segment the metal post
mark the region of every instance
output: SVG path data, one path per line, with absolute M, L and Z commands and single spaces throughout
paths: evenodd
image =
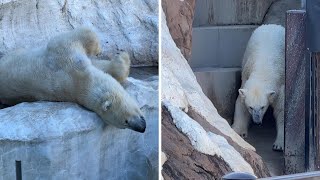
M 22 174 L 21 161 L 17 161 L 15 162 L 16 168 L 16 180 L 22 180 Z
M 305 26 L 306 12 L 303 10 L 288 10 L 286 16 L 286 35 L 285 52 L 286 56 L 285 61 L 285 110 L 284 114 L 285 122 L 285 146 L 284 150 L 285 166 L 285 173 L 288 174 L 304 172 L 305 170 L 305 99 L 306 67 L 306 63 L 304 59 L 305 53 Z
M 320 96 L 319 98 L 320 92 L 320 85 L 319 87 L 320 81 L 320 53 L 312 53 L 311 56 L 311 61 L 313 65 L 314 63 L 313 71 L 312 73 L 314 78 L 313 81 L 314 84 L 312 93 L 314 98 L 313 111 L 313 124 L 314 128 L 312 133 L 314 138 L 313 143 L 314 149 L 313 154 L 314 152 L 314 163 L 312 171 L 313 170 L 320 170 L 320 137 L 319 139 L 320 133 L 320 128 L 319 124 L 320 120 L 319 118 L 320 110 L 319 104 L 320 106 Z
M 308 53 L 311 57 L 311 71 L 310 80 L 311 84 L 310 89 L 311 94 L 310 95 L 311 104 L 310 113 L 310 125 L 308 130 L 309 132 L 309 144 L 310 152 L 308 164 L 309 168 L 307 169 L 311 171 L 320 169 L 320 115 L 319 117 L 320 111 L 320 85 L 319 87 L 320 81 L 320 66 L 319 62 L 320 58 L 320 21 L 319 23 L 320 15 L 320 0 L 307 0 L 306 5 L 307 19 L 306 17 L 307 40 L 307 47 L 309 51 Z

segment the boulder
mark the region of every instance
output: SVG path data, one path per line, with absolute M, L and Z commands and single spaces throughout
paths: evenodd
M 169 32 L 164 15 L 162 17 L 162 48 L 161 56 L 162 89 L 161 100 L 163 105 L 162 116 L 162 151 L 166 155 L 167 159 L 163 165 L 162 174 L 165 179 L 175 179 L 178 177 L 184 177 L 188 179 L 219 179 L 225 174 L 232 171 L 242 171 L 254 174 L 258 177 L 263 177 L 270 176 L 270 173 L 259 155 L 256 154 L 255 148 L 242 139 L 238 134 L 234 132 L 226 120 L 220 116 L 211 101 L 206 97 L 196 79 L 189 65 L 175 44 Z
M 181 52 L 187 60 L 190 60 L 191 56 L 192 34 L 192 25 L 194 13 L 195 4 L 195 0 L 183 0 L 185 1 L 177 0 L 162 0 L 162 7 L 165 14 L 166 14 L 168 27 L 172 37 L 177 46 L 181 51 Z
M 73 0 L 54 0 L 50 1 L 44 0 L 6 0 L 0 2 L 0 21 L 1 25 L 0 32 L 0 52 L 4 53 L 17 48 L 27 48 L 47 45 L 49 39 L 58 34 L 82 26 L 91 27 L 99 33 L 103 49 L 101 58 L 111 58 L 118 50 L 124 50 L 129 52 L 132 58 L 134 66 L 150 66 L 158 64 L 158 0 L 124 1 L 113 1 L 85 0 L 81 1 Z
M 115 179 L 158 179 L 158 97 L 158 84 L 157 75 L 143 81 L 131 78 L 130 77 L 125 85 L 126 89 L 132 96 L 136 98 L 143 112 L 145 113 L 147 125 L 146 132 L 142 134 L 129 130 L 118 129 L 112 126 L 107 125 L 93 112 L 87 110 L 77 104 L 65 102 L 43 102 L 23 103 L 0 110 L 0 179 L 15 179 L 15 161 L 21 161 L 22 167 L 22 175 L 23 179 Z

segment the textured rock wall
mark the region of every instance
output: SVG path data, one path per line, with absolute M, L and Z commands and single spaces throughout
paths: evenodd
M 162 0 L 162 6 L 163 10 L 166 15 L 167 19 L 166 19 L 168 26 L 170 32 L 173 39 L 177 46 L 181 51 L 181 52 L 187 60 L 190 60 L 191 56 L 192 34 L 192 24 L 194 15 L 195 1 L 196 0 L 183 0 L 185 1 L 177 0 Z
M 232 170 L 226 162 L 225 162 L 219 157 L 217 155 L 211 156 L 198 152 L 192 145 L 189 139 L 181 132 L 176 128 L 172 118 L 166 107 L 163 106 L 162 111 L 162 142 L 166 142 L 162 146 L 162 150 L 167 153 L 170 161 L 164 164 L 162 173 L 165 180 L 174 179 L 212 179 L 212 177 L 221 177 L 229 172 L 232 172 Z
M 72 103 L 45 102 L 23 103 L 7 108 L 0 110 L 0 180 L 15 179 L 15 160 L 20 160 L 22 163 L 22 171 L 23 179 L 112 179 L 145 179 L 158 180 L 158 98 L 158 81 L 156 76 L 143 81 L 130 78 L 126 85 L 126 89 L 132 96 L 136 98 L 145 115 L 147 124 L 146 132 L 143 134 L 128 130 L 124 130 L 118 129 L 112 126 L 106 126 L 100 118 L 94 113 Z
M 275 24 L 282 25 L 284 28 L 285 26 L 286 14 L 286 11 L 291 10 L 297 9 L 301 9 L 302 4 L 300 4 L 304 1 L 298 0 L 277 0 L 271 5 L 263 20 L 263 23 L 266 24 Z
M 161 97 L 162 103 L 165 107 L 162 113 L 162 144 L 163 142 L 162 151 L 166 154 L 167 160 L 163 165 L 162 176 L 166 179 L 174 179 L 180 177 L 211 179 L 218 179 L 227 172 L 239 170 L 252 173 L 259 177 L 264 177 L 270 175 L 260 156 L 255 153 L 255 149 L 232 130 L 227 121 L 220 116 L 210 100 L 203 93 L 190 67 L 170 36 L 169 30 L 166 23 L 164 15 L 162 18 L 162 58 L 161 62 L 162 68 L 162 92 Z
M 195 15 L 193 25 L 195 27 L 201 26 L 224 25 L 242 25 L 257 24 L 261 24 L 266 13 L 272 2 L 276 0 L 200 0 L 202 1 L 197 1 L 195 11 Z
M 101 37 L 103 49 L 102 57 L 106 58 L 112 56 L 119 50 L 125 50 L 129 52 L 133 60 L 133 65 L 138 66 L 158 65 L 158 0 L 134 0 L 130 1 L 122 0 L 117 1 L 109 0 L 104 1 L 94 0 L 6 0 L 0 2 L 0 52 L 5 53 L 13 49 L 20 48 L 27 48 L 45 45 L 50 38 L 62 32 L 68 31 L 79 26 L 86 26 L 91 27 L 97 31 Z

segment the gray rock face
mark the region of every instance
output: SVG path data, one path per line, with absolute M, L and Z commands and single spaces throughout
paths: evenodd
M 286 11 L 291 10 L 297 9 L 301 9 L 303 5 L 303 1 L 299 0 L 276 0 L 270 7 L 270 8 L 265 16 L 264 20 L 263 21 L 264 24 L 276 24 L 281 25 L 284 27 L 285 27 L 286 15 Z
M 20 160 L 22 163 L 22 171 L 23 179 L 117 179 L 158 179 L 158 97 L 158 81 L 156 76 L 143 81 L 130 78 L 126 86 L 127 91 L 136 98 L 141 108 L 145 114 L 147 125 L 146 133 L 142 134 L 129 130 L 118 129 L 104 124 L 96 114 L 76 104 L 71 103 L 47 102 L 22 103 L 15 106 L 0 110 L 0 180 L 15 179 L 15 160 Z
M 0 52 L 5 53 L 13 49 L 20 48 L 28 48 L 46 45 L 47 41 L 52 37 L 62 32 L 68 31 L 79 26 L 86 26 L 91 27 L 99 33 L 103 49 L 102 58 L 107 58 L 112 56 L 119 50 L 125 50 L 129 52 L 133 60 L 133 65 L 140 66 L 158 65 L 158 0 L 139 0 L 130 1 L 122 0 L 116 1 L 108 0 L 104 1 L 94 0 L 84 0 L 82 1 L 72 0 L 0 0 Z
M 200 1 L 196 1 L 194 21 L 193 24 L 194 27 L 202 26 L 221 25 L 228 25 L 251 24 L 261 24 L 266 12 L 271 4 L 274 0 L 202 0 Z

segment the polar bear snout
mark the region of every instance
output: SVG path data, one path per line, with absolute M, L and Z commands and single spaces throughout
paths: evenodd
M 130 118 L 132 119 L 128 119 L 127 124 L 128 124 L 128 128 L 141 133 L 144 133 L 146 128 L 146 122 L 144 117 L 142 116 L 137 116 L 135 117 Z
M 262 124 L 262 120 L 264 115 L 263 114 L 261 111 L 262 110 L 253 110 L 252 113 L 252 118 L 254 123 L 260 125 L 258 124 Z

